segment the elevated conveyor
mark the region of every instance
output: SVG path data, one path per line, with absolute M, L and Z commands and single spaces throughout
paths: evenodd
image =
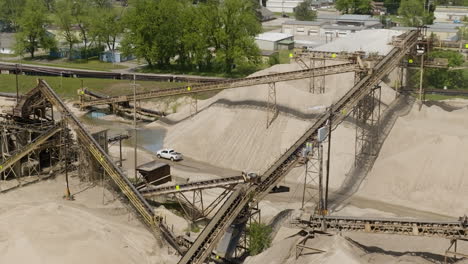
M 326 125 L 327 119 L 332 119 L 333 124 L 338 124 L 352 111 L 354 106 L 372 90 L 386 74 L 389 74 L 411 48 L 417 43 L 419 32 L 414 30 L 403 35 L 396 47 L 391 50 L 388 55 L 376 64 L 371 73 L 363 78 L 340 99 L 335 104 L 331 106 L 331 112 L 323 113 L 306 133 L 283 154 L 261 177 L 261 182 L 257 185 L 251 185 L 247 186 L 243 185 L 237 186 L 235 191 L 231 195 L 223 206 L 225 210 L 217 212 L 210 222 L 202 232 L 203 235 L 196 239 L 192 246 L 179 262 L 179 264 L 198 264 L 203 263 L 206 258 L 213 249 L 229 225 L 231 225 L 242 209 L 248 206 L 250 202 L 254 200 L 258 201 L 268 194 L 271 189 L 278 184 L 281 179 L 295 166 L 301 155 L 301 151 L 305 146 L 307 142 L 315 141 L 318 129 Z
M 145 197 L 151 197 L 155 196 L 192 191 L 207 189 L 222 187 L 240 184 L 245 182 L 244 177 L 242 176 L 234 176 L 230 177 L 223 178 L 206 180 L 202 181 L 196 181 L 188 183 L 182 184 L 178 184 L 169 186 L 157 187 L 152 187 L 139 191 Z
M 361 232 L 374 233 L 395 234 L 413 236 L 428 236 L 448 238 L 468 238 L 468 223 L 461 221 L 430 221 L 395 218 L 368 218 L 337 216 L 314 216 L 307 220 L 298 219 L 294 223 L 302 226 L 306 226 L 313 229 L 320 230 L 324 227 L 321 223 L 325 223 L 326 231 L 338 231 Z
M 45 81 L 39 80 L 38 88 L 45 98 L 61 113 L 62 117 L 74 130 L 84 146 L 89 150 L 91 154 L 99 163 L 104 169 L 107 175 L 109 175 L 122 192 L 128 199 L 132 205 L 140 215 L 145 223 L 155 232 L 160 232 L 169 244 L 182 254 L 182 250 L 178 246 L 177 241 L 175 237 L 167 226 L 163 222 L 161 217 L 155 216 L 152 208 L 140 193 L 136 189 L 133 185 L 123 173 L 119 167 L 117 167 L 110 157 L 101 147 L 69 109 L 55 92 Z
M 151 99 L 177 95 L 190 94 L 234 88 L 288 81 L 309 78 L 312 76 L 321 76 L 358 71 L 362 71 L 356 63 L 345 63 L 336 65 L 302 70 L 251 77 L 237 79 L 190 86 L 185 86 L 173 88 L 155 90 L 136 94 L 136 100 Z M 86 107 L 105 104 L 113 104 L 123 102 L 134 101 L 134 96 L 132 93 L 131 95 L 115 96 L 81 102 L 81 107 Z
M 31 142 L 27 145 L 13 154 L 12 156 L 0 163 L 0 173 L 1 173 L 13 165 L 31 152 L 33 151 L 43 144 L 51 137 L 61 130 L 62 126 L 61 125 L 57 125 L 44 132 L 43 134 L 36 138 Z

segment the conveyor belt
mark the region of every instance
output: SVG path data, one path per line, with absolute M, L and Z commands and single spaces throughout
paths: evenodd
M 157 118 L 167 115 L 163 112 L 149 109 L 136 106 L 136 110 L 138 114 L 145 115 Z M 88 95 L 95 98 L 101 99 L 105 98 L 109 98 L 109 96 L 86 89 L 83 89 L 84 94 Z M 123 103 L 119 103 L 118 105 L 126 111 L 129 112 L 133 112 L 133 106 Z
M 364 218 L 340 216 L 334 216 L 316 217 L 310 217 L 310 220 L 297 219 L 294 224 L 303 225 L 315 229 L 320 230 L 323 228 L 322 224 L 324 221 L 327 231 L 345 231 L 362 232 L 375 233 L 396 234 L 414 236 L 432 236 L 448 238 L 468 238 L 468 227 L 467 223 L 460 221 L 431 221 L 404 219 L 392 218 Z
M 8 168 L 13 165 L 28 154 L 36 149 L 42 144 L 44 143 L 51 137 L 61 130 L 62 127 L 59 125 L 57 125 L 44 132 L 43 134 L 36 138 L 34 140 L 24 147 L 16 152 L 10 157 L 1 163 L 0 164 L 0 173 L 7 169 Z
M 133 80 L 134 76 L 135 76 L 137 80 L 154 81 L 186 82 L 191 83 L 204 83 L 220 81 L 226 78 L 215 77 L 182 75 L 172 74 L 127 73 L 109 72 L 90 70 L 82 69 L 60 68 L 60 64 L 56 67 L 26 64 L 20 64 L 0 62 L 0 70 L 7 70 L 13 72 L 20 72 L 35 75 L 58 76 L 68 77 L 89 78 L 119 79 L 124 80 Z
M 177 243 L 175 237 L 167 226 L 161 221 L 161 217 L 155 216 L 152 208 L 123 173 L 115 164 L 111 159 L 109 155 L 105 153 L 101 147 L 63 102 L 53 90 L 49 86 L 45 81 L 39 80 L 38 88 L 50 103 L 54 105 L 62 115 L 62 116 L 74 129 L 83 144 L 100 164 L 120 189 L 141 216 L 146 224 L 152 229 L 156 231 L 158 227 L 166 241 L 180 253 L 182 252 Z
M 379 60 L 383 59 L 386 56 L 378 55 L 373 55 L 365 54 L 365 52 L 333 52 L 323 51 L 307 50 L 303 50 L 303 51 L 296 53 L 295 56 L 299 58 L 314 58 L 319 59 L 321 58 L 329 60 L 356 60 L 358 56 L 362 59 L 366 59 Z
M 200 181 L 190 182 L 191 183 L 180 184 L 169 186 L 149 188 L 149 189 L 140 190 L 140 193 L 145 197 L 149 197 L 161 195 L 191 191 L 197 190 L 208 189 L 226 186 L 239 184 L 245 182 L 243 176 L 233 176 L 235 177 L 230 177 Z
M 245 87 L 249 86 L 294 80 L 308 78 L 312 76 L 322 76 L 361 70 L 356 63 L 348 63 L 343 64 L 296 71 L 244 78 L 232 80 L 195 85 L 149 91 L 149 92 L 136 93 L 136 100 L 158 98 L 177 95 L 188 94 L 234 88 Z M 81 107 L 87 107 L 95 105 L 109 104 L 123 102 L 134 101 L 134 95 L 132 95 L 117 96 L 81 102 Z
M 227 221 L 234 218 L 242 211 L 243 207 L 239 207 L 238 204 L 245 204 L 250 198 L 245 194 L 246 186 L 238 186 L 235 190 L 228 198 L 205 228 L 202 231 L 187 252 L 178 263 L 203 263 L 206 258 L 212 253 L 213 247 L 219 239 L 224 233 L 224 229 L 218 227 L 228 225 Z
M 246 207 L 251 200 L 261 200 L 295 165 L 298 161 L 301 151 L 305 146 L 307 142 L 315 141 L 318 129 L 326 125 L 327 120 L 330 118 L 330 113 L 328 112 L 321 115 L 312 127 L 269 168 L 261 177 L 261 181 L 258 185 L 244 186 L 238 186 L 225 203 L 231 213 L 226 213 L 226 211 L 219 211 L 202 232 L 205 236 L 197 238 L 190 249 L 179 262 L 179 264 L 201 264 L 212 250 L 222 234 L 234 220 L 244 207 Z M 336 103 L 332 107 L 332 124 L 339 124 L 352 110 L 357 103 L 368 94 L 375 85 L 398 64 L 403 57 L 417 42 L 418 31 L 411 31 L 405 34 L 398 47 L 393 48 L 388 55 L 375 66 L 371 74 L 363 78 Z M 241 194 L 241 198 L 237 197 Z M 224 204 L 222 208 L 226 208 Z

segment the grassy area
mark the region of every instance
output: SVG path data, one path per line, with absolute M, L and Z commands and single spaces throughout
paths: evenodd
M 143 73 L 176 74 L 192 75 L 203 76 L 220 77 L 229 78 L 242 78 L 247 76 L 255 72 L 265 68 L 265 65 L 256 65 L 258 66 L 250 65 L 240 65 L 230 73 L 228 73 L 221 71 L 200 71 L 188 69 L 183 69 L 178 67 L 178 65 L 172 65 L 169 67 L 164 68 L 152 67 L 145 67 L 138 70 L 138 71 Z
M 83 87 L 89 88 L 90 90 L 109 95 L 116 95 L 131 94 L 133 91 L 130 81 L 126 80 L 101 79 L 87 78 L 80 79 L 76 78 L 46 77 L 40 77 L 45 80 L 46 80 L 57 93 L 62 97 L 69 99 L 77 99 L 77 91 L 81 86 L 83 80 Z M 162 82 L 148 81 L 137 81 L 137 92 L 142 92 L 160 88 L 158 89 L 177 87 L 187 85 L 184 83 Z M 15 75 L 0 75 L 0 92 L 16 92 L 16 82 Z M 20 93 L 25 93 L 36 86 L 37 77 L 22 75 L 19 78 L 19 89 Z
M 27 64 L 47 66 L 68 68 L 81 69 L 103 71 L 110 71 L 116 69 L 125 69 L 129 67 L 125 66 L 106 62 L 99 61 L 97 58 L 88 60 L 89 61 L 83 60 L 79 60 L 71 61 L 64 59 L 45 59 L 41 57 L 33 59 L 28 58 L 20 60 L 5 60 L 6 62 Z
M 284 14 L 288 16 L 290 18 L 295 18 L 295 14 L 294 13 L 290 13 L 286 12 Z M 282 17 L 283 13 L 284 12 L 273 12 L 275 16 Z
M 274 30 L 280 29 L 283 27 L 281 26 L 263 26 L 262 28 L 264 33 L 265 32 L 266 32 Z
M 3 58 L 12 58 L 17 56 L 14 54 L 0 54 L 0 59 Z
M 468 99 L 468 96 L 454 96 L 442 95 L 430 94 L 426 94 L 425 97 L 426 100 L 429 101 L 437 101 L 451 99 L 459 98 L 464 99 Z
M 403 18 L 396 15 L 388 15 L 387 18 L 390 18 L 392 22 L 400 24 L 404 23 L 403 22 Z

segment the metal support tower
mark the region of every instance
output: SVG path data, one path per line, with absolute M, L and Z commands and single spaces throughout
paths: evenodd
M 444 263 L 446 264 L 451 263 L 455 263 L 459 261 L 459 259 L 457 259 L 457 256 L 463 258 L 468 258 L 468 254 L 464 253 L 457 252 L 458 240 L 468 242 L 468 239 L 460 238 L 456 237 L 451 239 L 450 240 L 450 245 L 446 251 L 445 250 Z M 453 251 L 452 249 L 453 246 Z
M 277 104 L 276 97 L 276 87 L 275 82 L 272 82 L 268 84 L 268 88 L 267 105 L 267 126 L 266 124 L 267 130 L 273 121 L 274 121 L 278 114 Z
M 198 95 L 194 94 L 190 97 L 190 116 L 193 117 L 198 113 L 198 101 L 197 96 Z
M 310 80 L 309 92 L 314 93 L 320 94 L 325 92 L 325 76 L 323 75 L 319 76 L 315 76 L 313 71 L 312 76 Z M 316 68 L 325 67 L 326 61 L 324 57 L 322 56 L 317 55 L 317 56 L 310 57 L 310 67 L 312 68 Z
M 379 127 L 381 110 L 380 104 L 381 98 L 381 90 L 379 85 L 376 85 L 354 108 L 353 112 L 356 123 L 355 146 L 355 166 L 364 166 L 369 156 L 377 155 L 376 150 L 376 145 L 378 142 Z
M 307 232 L 307 234 L 305 235 L 303 239 L 299 241 L 296 245 L 296 261 L 300 256 L 304 255 L 317 254 L 321 253 L 325 253 L 326 251 L 319 249 L 310 247 L 306 245 L 306 244 L 309 239 L 313 239 L 315 237 L 313 232 Z M 309 251 L 308 252 L 303 254 L 304 249 L 305 250 Z M 302 232 L 306 232 L 306 231 L 303 230 Z
M 397 66 L 396 69 L 396 75 L 395 86 L 394 88 L 396 92 L 395 94 L 395 98 L 398 98 L 400 94 L 400 92 L 403 86 L 404 72 L 404 67 L 402 66 Z
M 310 142 L 308 149 L 304 150 L 303 157 L 305 162 L 304 165 L 305 170 L 301 209 L 306 210 L 307 204 L 315 206 L 313 214 L 323 212 L 324 207 L 323 176 L 323 147 L 321 143 L 315 142 L 314 143 Z
M 244 214 L 241 214 L 237 219 L 240 225 L 245 221 L 245 226 L 243 230 L 236 248 L 233 257 L 237 259 L 242 258 L 248 255 L 250 246 L 252 241 L 250 232 L 249 231 L 252 225 L 261 223 L 261 212 L 258 206 L 258 203 L 254 203 L 254 204 L 250 206 L 245 208 Z
M 174 197 L 181 207 L 185 214 L 193 224 L 197 221 L 205 218 L 209 216 L 218 205 L 230 194 L 234 187 L 235 186 L 229 186 L 213 201 L 207 205 L 203 199 L 203 191 L 202 189 L 190 191 L 192 193 L 191 197 L 187 195 L 182 192 L 174 193 L 173 197 Z

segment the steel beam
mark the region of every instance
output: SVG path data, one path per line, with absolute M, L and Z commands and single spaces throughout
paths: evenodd
M 160 89 L 147 92 L 138 93 L 136 96 L 136 100 L 140 100 L 165 97 L 169 96 L 199 93 L 201 92 L 221 90 L 235 88 L 245 87 L 257 85 L 309 78 L 312 73 L 316 76 L 332 75 L 341 73 L 359 71 L 361 70 L 357 64 L 353 63 L 342 64 L 303 70 L 251 77 L 218 82 L 178 87 L 176 88 Z M 97 105 L 134 101 L 133 95 L 123 95 L 85 101 L 81 102 L 81 107 L 87 107 Z

